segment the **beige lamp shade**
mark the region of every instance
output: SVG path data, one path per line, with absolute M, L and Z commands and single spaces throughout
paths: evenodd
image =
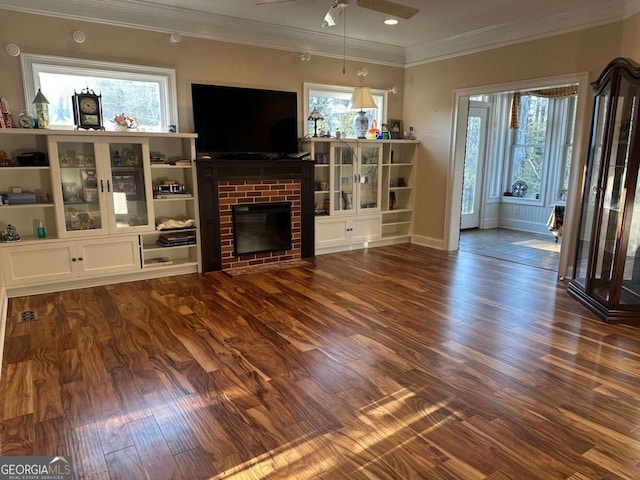
M 371 89 L 368 87 L 355 87 L 352 97 L 351 104 L 351 110 L 359 110 L 373 108 L 377 108 L 372 96 Z

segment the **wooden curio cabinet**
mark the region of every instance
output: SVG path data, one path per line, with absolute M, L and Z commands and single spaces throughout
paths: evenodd
M 640 324 L 640 203 L 638 170 L 640 165 L 640 68 L 628 59 L 617 58 L 608 65 L 600 76 L 592 85 L 595 92 L 588 161 L 582 201 L 581 216 L 574 268 L 574 278 L 569 282 L 568 293 L 583 303 L 606 322 Z

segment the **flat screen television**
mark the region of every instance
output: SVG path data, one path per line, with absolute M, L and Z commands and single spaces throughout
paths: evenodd
M 289 154 L 298 152 L 297 123 L 297 93 L 293 92 L 202 84 L 192 84 L 192 96 L 195 132 L 199 135 L 196 141 L 196 149 L 199 154 L 219 155 L 224 153 L 241 154 L 245 153 L 268 154 Z

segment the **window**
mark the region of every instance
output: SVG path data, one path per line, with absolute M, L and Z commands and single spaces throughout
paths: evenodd
M 310 112 L 315 108 L 323 115 L 324 119 L 317 122 L 318 130 L 318 135 L 323 135 L 329 132 L 333 135 L 339 130 L 344 138 L 355 138 L 355 132 L 353 126 L 357 112 L 349 109 L 353 91 L 353 87 L 346 87 L 316 84 L 304 84 L 305 107 L 304 118 L 308 118 Z M 386 111 L 387 91 L 372 89 L 372 95 L 378 109 L 365 109 L 371 127 L 375 121 L 377 128 L 381 129 L 382 122 L 386 117 Z M 305 126 L 305 135 L 313 131 L 313 122 L 307 122 Z
M 544 171 L 548 119 L 549 99 L 528 95 L 522 95 L 522 101 L 520 123 L 520 128 L 512 131 L 513 138 L 510 171 L 510 184 L 513 185 L 517 182 L 525 182 L 521 185 L 526 185 L 526 192 L 522 197 L 539 199 L 542 188 Z
M 52 129 L 71 129 L 74 125 L 71 98 L 74 92 L 88 88 L 102 95 L 103 123 L 106 129 L 115 129 L 110 120 L 116 115 L 123 113 L 138 120 L 139 128 L 145 131 L 167 131 L 170 125 L 177 125 L 177 102 L 175 76 L 175 71 L 171 69 L 58 57 L 28 54 L 23 54 L 21 61 L 26 105 L 30 105 L 39 87 L 49 102 L 50 125 Z
M 576 96 L 549 98 L 523 93 L 521 97 L 520 127 L 509 131 L 510 156 L 505 166 L 507 183 L 505 191 L 511 191 L 516 181 L 520 186 L 526 183 L 526 193 L 519 199 L 549 203 L 566 200 L 572 151 L 576 106 Z

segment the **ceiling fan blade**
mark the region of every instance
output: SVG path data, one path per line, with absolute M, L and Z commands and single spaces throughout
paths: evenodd
M 336 19 L 342 14 L 348 3 L 346 2 L 337 2 L 330 7 L 325 16 L 322 22 L 322 27 L 332 26 L 336 26 Z
M 357 0 L 357 5 L 362 7 L 405 19 L 409 19 L 419 12 L 419 9 L 403 5 L 387 0 Z

